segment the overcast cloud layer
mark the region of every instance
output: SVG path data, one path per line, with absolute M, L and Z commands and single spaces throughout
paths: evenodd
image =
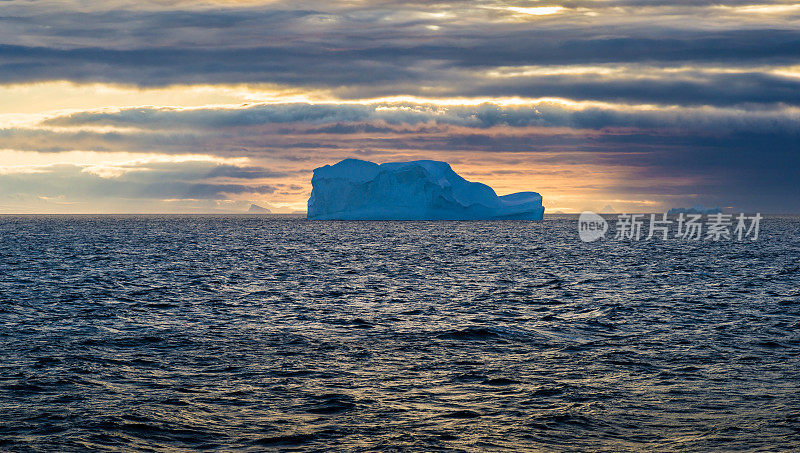
M 8 88 L 7 101 L 0 100 L 0 148 L 8 156 L 0 165 L 0 212 L 20 211 L 29 205 L 48 210 L 105 210 L 111 199 L 127 200 L 131 210 L 200 209 L 244 209 L 254 201 L 285 211 L 299 210 L 308 194 L 311 169 L 349 156 L 381 161 L 426 157 L 446 160 L 469 177 L 493 184 L 498 191 L 540 190 L 549 209 L 574 210 L 604 206 L 643 211 L 695 203 L 714 204 L 749 211 L 800 213 L 800 5 L 780 1 L 672 2 L 618 1 L 520 2 L 483 1 L 271 2 L 60 2 L 11 0 L 0 2 L 0 84 Z M 68 106 L 55 103 L 81 87 L 91 87 Z M 203 87 L 197 96 L 178 96 L 187 87 Z M 65 159 L 85 152 L 83 160 Z

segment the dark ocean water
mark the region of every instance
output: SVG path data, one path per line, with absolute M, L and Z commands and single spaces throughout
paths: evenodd
M 129 217 L 1 217 L 0 226 L 0 450 L 23 451 L 146 450 L 150 451 L 243 450 L 363 451 L 367 450 L 716 451 L 779 451 L 800 449 L 800 218 L 767 217 L 758 242 L 579 242 L 574 218 L 548 218 L 541 222 L 321 222 L 263 217 L 133 216 Z

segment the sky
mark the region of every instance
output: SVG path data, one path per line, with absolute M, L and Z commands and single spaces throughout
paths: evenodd
M 0 213 L 244 213 L 252 202 L 281 213 L 305 211 L 313 168 L 348 158 L 385 162 L 424 159 L 444 160 L 465 178 L 491 185 L 499 195 L 520 191 L 540 191 L 548 213 L 611 209 L 620 212 L 662 212 L 668 208 L 694 205 L 719 206 L 735 212 L 800 213 L 800 4 L 779 1 L 595 0 L 551 1 L 332 1 L 0 0 Z

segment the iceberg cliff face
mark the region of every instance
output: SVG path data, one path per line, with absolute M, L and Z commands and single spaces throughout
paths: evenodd
M 332 166 L 328 165 L 315 169 L 312 179 L 312 192 L 308 202 L 308 219 L 327 220 L 458 220 L 513 219 L 541 220 L 544 212 L 541 195 L 534 192 L 524 192 L 498 197 L 492 188 L 481 183 L 469 182 L 454 172 L 447 163 L 427 160 L 407 162 L 378 164 L 354 159 L 346 159 Z

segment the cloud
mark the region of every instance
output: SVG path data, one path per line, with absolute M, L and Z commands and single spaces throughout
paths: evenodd
M 234 108 L 177 109 L 143 108 L 58 115 L 48 119 L 30 144 L 46 142 L 73 142 L 69 128 L 100 127 L 122 128 L 108 141 L 106 134 L 81 133 L 86 147 L 95 139 L 98 147 L 142 148 L 144 139 L 149 145 L 161 143 L 159 150 L 190 153 L 198 142 L 203 144 L 204 152 L 227 158 L 245 155 L 257 161 L 265 159 L 281 164 L 281 171 L 258 165 L 182 163 L 180 167 L 159 163 L 124 168 L 117 179 L 130 186 L 123 194 L 95 186 L 93 190 L 124 196 L 220 199 L 246 193 L 286 195 L 272 182 L 281 178 L 304 189 L 293 192 L 299 197 L 307 195 L 308 169 L 351 156 L 383 161 L 434 157 L 454 162 L 465 159 L 486 161 L 501 174 L 510 168 L 543 168 L 556 179 L 565 171 L 578 174 L 569 178 L 573 181 L 584 171 L 615 173 L 616 196 L 639 196 L 649 200 L 675 196 L 687 190 L 730 206 L 730 197 L 749 208 L 775 212 L 798 208 L 796 183 L 800 161 L 795 145 L 800 141 L 800 110 L 785 106 L 754 108 L 684 108 L 542 101 L 527 105 L 451 105 L 430 103 L 386 102 L 363 104 L 273 104 Z M 13 138 L 13 131 L 6 131 L 6 138 Z M 119 165 L 106 170 L 119 172 Z
M 189 9 L 186 3 L 147 11 L 126 3 L 130 9 L 78 7 L 57 13 L 33 3 L 12 2 L 0 28 L 0 83 L 59 80 L 118 83 L 152 86 L 193 83 L 224 84 L 268 82 L 298 87 L 323 88 L 350 99 L 399 94 L 426 96 L 523 96 L 654 103 L 728 105 L 752 102 L 780 102 L 797 104 L 798 80 L 761 72 L 733 74 L 703 73 L 703 66 L 722 65 L 733 69 L 798 64 L 799 16 L 783 12 L 784 23 L 770 15 L 737 13 L 742 2 L 709 3 L 673 1 L 654 6 L 641 2 L 567 2 L 562 5 L 568 13 L 560 13 L 543 22 L 509 24 L 506 16 L 519 16 L 501 2 L 461 2 L 458 9 L 444 3 L 384 2 L 345 3 L 311 2 L 301 9 L 285 2 L 211 9 Z M 527 65 L 558 67 L 569 65 L 620 65 L 660 68 L 687 66 L 698 68 L 696 74 L 652 73 L 645 77 L 637 69 L 610 79 L 591 75 L 530 76 L 509 78 L 487 77 L 486 72 L 499 68 Z
M 217 200 L 229 199 L 231 195 L 253 194 L 266 195 L 274 193 L 277 189 L 274 185 L 247 181 L 265 177 L 282 177 L 286 175 L 257 167 L 239 167 L 232 165 L 220 165 L 213 162 L 192 161 L 178 162 L 136 162 L 117 164 L 60 164 L 29 166 L 17 166 L 0 171 L 0 192 L 7 196 L 32 196 L 50 198 L 63 198 L 65 194 L 71 199 L 160 199 Z M 216 181 L 223 176 L 229 181 Z
M 444 105 L 433 102 L 379 102 L 364 104 L 316 104 L 300 103 L 256 105 L 244 108 L 218 108 L 192 109 L 148 108 L 126 109 L 109 112 L 81 112 L 65 115 L 57 115 L 44 120 L 42 125 L 65 127 L 92 126 L 136 127 L 148 130 L 190 131 L 219 130 L 227 128 L 259 128 L 278 125 L 280 134 L 305 131 L 314 133 L 345 134 L 392 132 L 420 133 L 420 126 L 457 126 L 480 129 L 501 126 L 516 128 L 537 126 L 588 129 L 619 128 L 696 130 L 711 133 L 727 133 L 746 130 L 796 133 L 800 128 L 800 109 L 781 106 L 759 109 L 749 105 L 741 108 L 682 108 L 643 106 L 623 104 L 598 104 L 553 100 L 531 101 L 526 105 L 503 105 L 487 102 L 477 105 Z
M 44 81 L 74 82 L 97 91 L 116 86 L 82 106 L 79 93 L 68 102 L 17 107 L 19 95 L 3 106 L 0 148 L 52 154 L 52 165 L 0 172 L 0 190 L 45 197 L 159 199 L 243 200 L 251 194 L 300 204 L 308 189 L 308 170 L 347 157 L 365 157 L 381 161 L 432 156 L 501 176 L 496 183 L 528 184 L 527 173 L 555 197 L 581 190 L 588 192 L 613 191 L 613 199 L 667 200 L 685 194 L 726 202 L 725 197 L 750 208 L 799 210 L 797 144 L 800 140 L 800 10 L 786 1 L 730 0 L 721 2 L 620 0 L 608 1 L 571 0 L 544 5 L 498 1 L 400 1 L 349 2 L 229 1 L 30 1 L 13 0 L 0 3 L 0 84 L 21 83 L 29 87 Z M 223 158 L 248 158 L 247 162 L 139 162 L 128 164 L 59 165 L 57 156 L 77 151 L 152 153 L 170 157 L 200 153 Z M 157 96 L 152 89 L 137 95 L 136 88 L 159 87 Z M 267 85 L 281 96 L 258 90 Z M 32 114 L 22 120 L 7 115 Z

